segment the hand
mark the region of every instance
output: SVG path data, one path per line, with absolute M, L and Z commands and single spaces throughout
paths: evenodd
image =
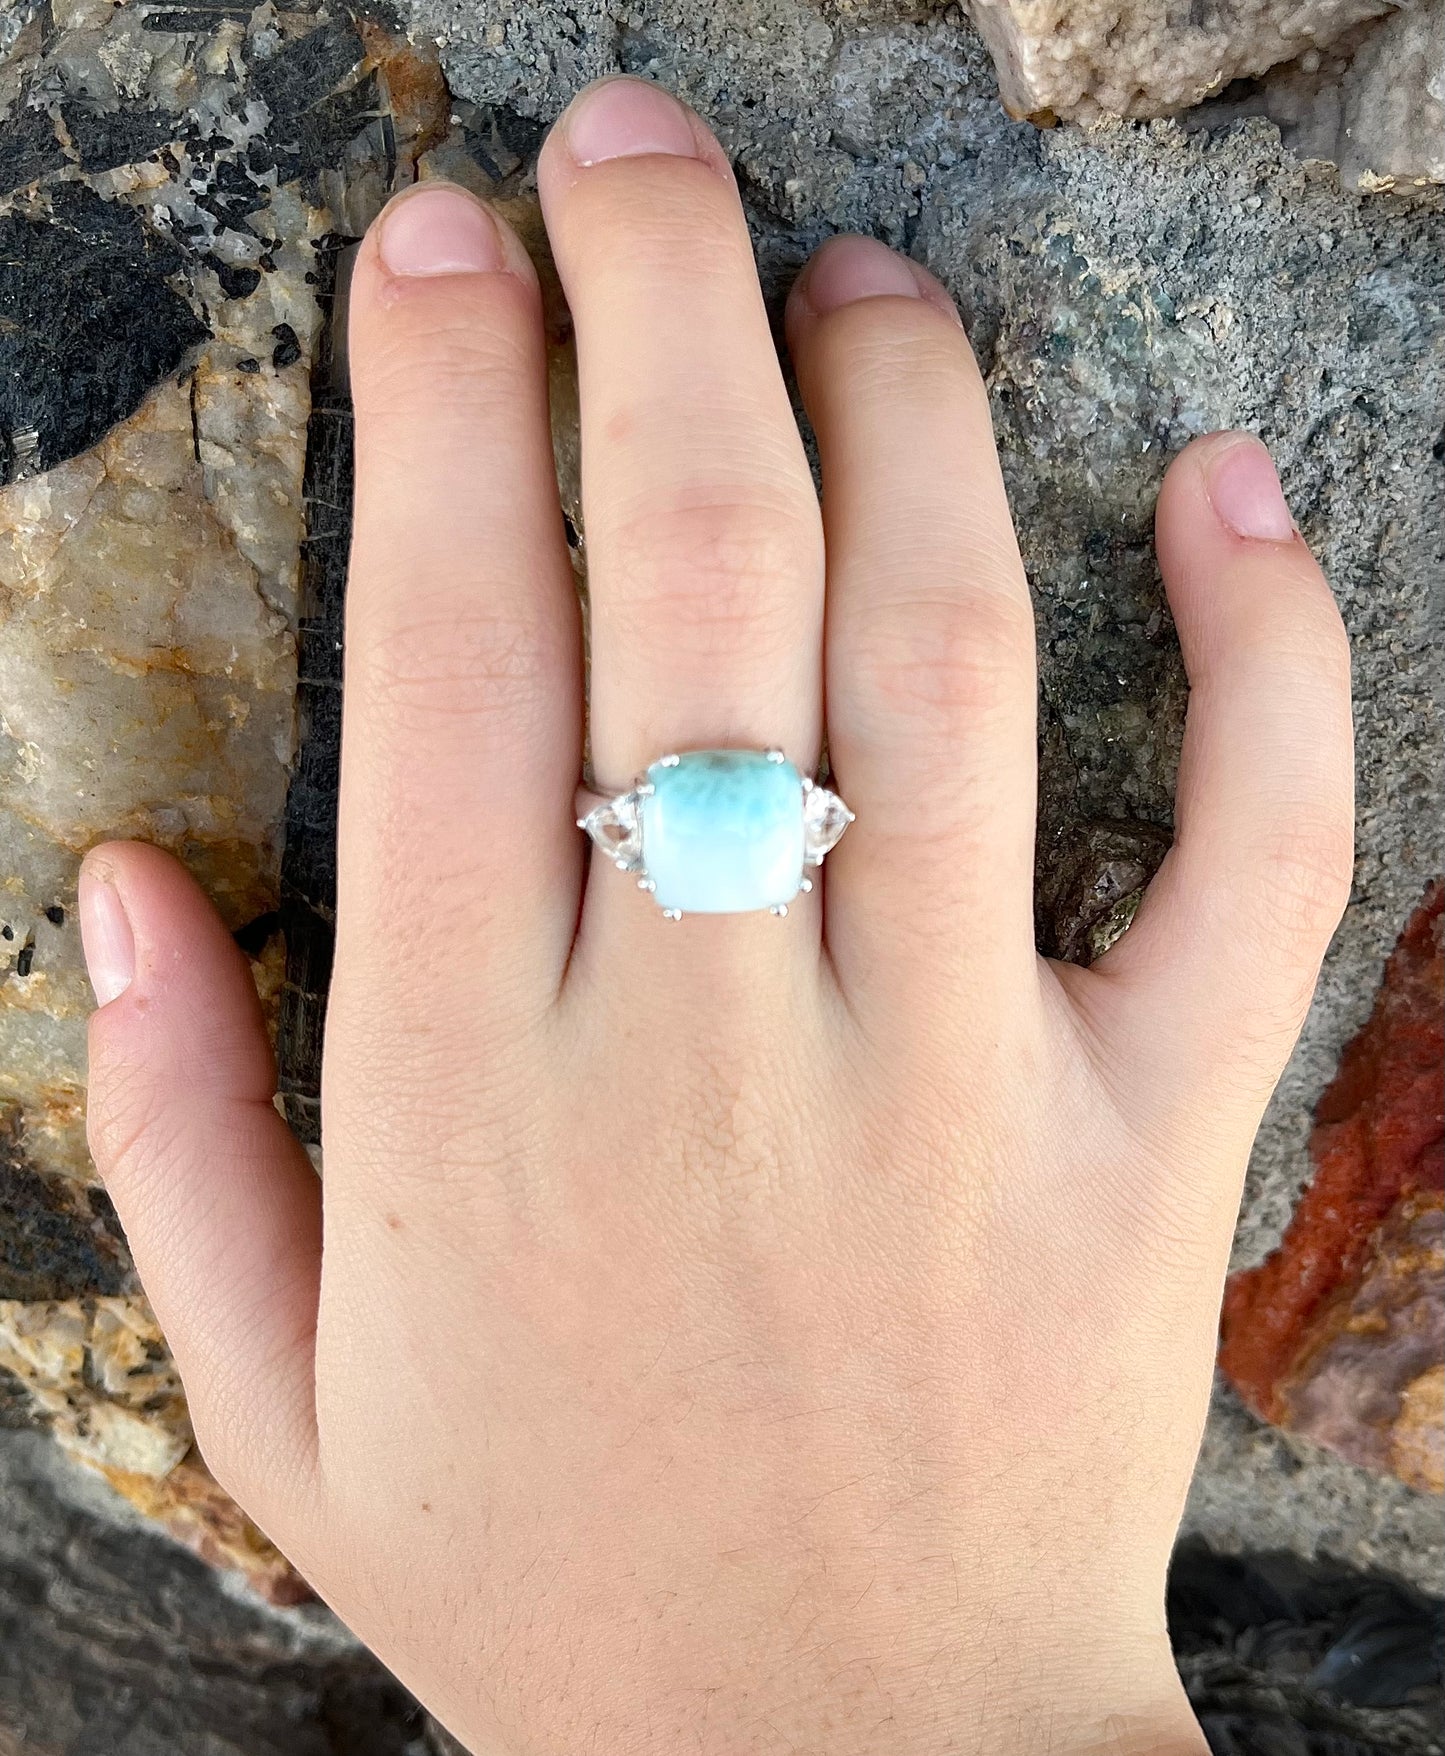
M 1031 938 L 1036 726 L 1033 623 L 974 358 L 943 287 L 872 240 L 834 239 L 805 269 L 788 303 L 787 336 L 823 461 L 822 514 L 776 360 L 729 165 L 702 123 L 653 87 L 617 80 L 584 93 L 545 145 L 541 200 L 578 336 L 591 593 L 591 759 L 609 790 L 669 749 L 781 745 L 806 769 L 822 747 L 858 819 L 786 922 L 755 914 L 668 922 L 572 825 L 583 738 L 579 621 L 552 475 L 538 282 L 518 239 L 467 194 L 434 184 L 394 200 L 359 252 L 350 317 L 359 460 L 348 614 L 339 908 L 324 1087 L 325 1197 L 272 1104 L 275 1074 L 244 962 L 188 876 L 153 849 L 111 843 L 87 858 L 81 907 L 100 1007 L 91 1026 L 91 1142 L 184 1375 L 205 1459 L 346 1621 L 471 1748 L 486 1755 L 1202 1751 L 1171 1664 L 1162 1585 L 1206 1406 L 1222 1277 L 1249 1143 L 1299 1027 L 1351 877 L 1351 762 L 1347 645 L 1327 586 L 1291 523 L 1264 448 L 1241 434 L 1196 441 L 1171 467 L 1158 508 L 1158 553 L 1193 684 L 1173 846 L 1128 934 L 1091 970 L 1041 963 Z

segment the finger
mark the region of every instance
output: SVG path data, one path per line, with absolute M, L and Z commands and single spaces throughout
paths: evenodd
M 88 1128 L 91 1151 L 120 1218 L 140 1276 L 181 1370 L 199 1445 L 215 1475 L 276 1535 L 300 1517 L 312 1488 L 315 1447 L 313 1360 L 321 1245 L 321 1187 L 308 1158 L 274 1106 L 276 1071 L 248 964 L 194 879 L 170 856 L 142 844 L 110 843 L 87 856 L 80 878 L 81 935 L 99 1006 L 89 1025 Z
M 1035 658 L 1032 610 L 996 456 L 986 391 L 947 292 L 925 271 L 870 239 L 844 236 L 825 245 L 803 272 L 788 302 L 788 337 L 822 461 L 828 583 L 826 683 L 829 760 L 857 820 L 827 866 L 827 933 L 838 971 L 916 1004 L 916 987 L 896 980 L 900 958 L 916 976 L 949 984 L 984 957 L 1021 980 L 1034 968 L 1030 893 L 1035 805 Z
M 432 1020 L 464 1006 L 485 970 L 491 1015 L 503 1023 L 555 990 L 575 924 L 582 863 L 570 812 L 580 759 L 579 614 L 561 520 L 548 426 L 545 349 L 538 281 L 521 243 L 501 219 L 460 188 L 427 184 L 392 201 L 362 244 L 352 280 L 348 315 L 350 376 L 356 415 L 355 519 L 347 599 L 345 708 L 339 858 L 337 1027 L 346 1029 L 353 994 L 361 1011 L 373 1013 L 377 968 L 403 931 L 409 940 L 409 980 L 391 990 L 403 1010 L 413 994 Z
M 594 769 L 603 785 L 621 784 L 668 750 L 718 746 L 780 747 L 806 768 L 816 759 L 821 715 L 822 543 L 815 494 L 776 358 L 736 188 L 721 150 L 697 118 L 660 89 L 630 78 L 591 87 L 563 117 L 544 149 L 538 177 L 549 233 L 576 326 L 581 396 L 583 476 L 591 613 L 591 738 Z
M 1353 763 L 1348 644 L 1329 586 L 1293 525 L 1266 449 L 1250 435 L 1224 432 L 1194 443 L 1170 466 L 1155 518 L 1160 565 L 1180 637 L 1191 689 L 1176 800 L 1175 842 L 1127 934 L 1076 986 L 1093 1002 L 1103 990 L 1119 1003 L 1112 1016 L 1146 1058 L 1175 1092 L 1200 1089 L 1202 1069 L 1227 1070 L 1262 1106 L 1285 1063 L 1306 1012 L 1320 963 L 1348 897 L 1352 873 Z

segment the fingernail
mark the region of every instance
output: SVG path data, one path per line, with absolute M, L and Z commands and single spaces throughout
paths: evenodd
M 815 314 L 821 315 L 858 300 L 881 296 L 922 297 L 921 288 L 907 261 L 876 240 L 858 235 L 835 238 L 817 252 L 806 271 L 801 293 Z
M 637 78 L 621 77 L 602 81 L 582 92 L 563 116 L 562 137 L 572 159 L 582 168 L 618 158 L 653 154 L 698 158 L 698 142 L 689 114 L 681 103 L 660 87 Z
M 89 976 L 98 1006 L 105 1006 L 125 992 L 134 977 L 135 953 L 133 933 L 117 888 L 108 877 L 84 867 L 80 873 L 78 898 L 82 944 Z
M 1252 435 L 1242 435 L 1206 460 L 1205 481 L 1207 495 L 1219 519 L 1239 536 L 1247 539 L 1278 542 L 1294 541 L 1296 530 L 1269 452 L 1261 441 Z
M 961 321 L 947 291 L 922 269 L 877 240 L 864 236 L 839 236 L 821 247 L 811 260 L 797 284 L 797 296 L 814 315 L 820 316 L 851 303 L 876 297 L 897 296 L 922 299 Z
M 423 185 L 392 202 L 382 216 L 379 249 L 383 264 L 393 276 L 420 277 L 499 272 L 506 266 L 503 245 L 495 221 L 481 204 L 455 185 Z

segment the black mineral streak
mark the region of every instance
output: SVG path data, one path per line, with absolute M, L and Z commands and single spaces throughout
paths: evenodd
M 279 370 L 296 363 L 302 356 L 302 348 L 294 330 L 290 324 L 282 322 L 273 327 L 272 334 L 278 339 L 272 354 L 272 365 Z
M 238 947 L 250 957 L 259 957 L 271 937 L 281 927 L 279 912 L 273 910 L 254 918 L 236 930 L 232 936 Z
M 354 422 L 338 351 L 343 345 L 336 320 L 338 271 L 348 238 L 322 239 L 317 254 L 316 291 L 325 319 L 313 369 L 304 486 L 308 531 L 303 547 L 298 652 L 299 751 L 288 794 L 281 885 L 281 916 L 286 936 L 287 966 L 281 1001 L 277 1048 L 281 1093 L 290 1124 L 305 1143 L 319 1142 L 321 1052 L 327 992 L 332 968 L 336 889 L 336 832 L 340 750 L 343 610 L 351 521 Z
M 234 19 L 244 22 L 253 14 L 254 7 L 249 0 L 189 0 L 188 4 L 177 5 L 151 4 L 146 9 L 147 24 L 150 29 L 181 34 L 211 34 L 223 20 Z
M 261 271 L 256 267 L 232 265 L 214 256 L 209 256 L 206 263 L 215 271 L 223 293 L 227 299 L 247 298 L 261 283 Z
M 112 425 L 133 413 L 150 390 L 177 369 L 208 332 L 188 305 L 166 282 L 183 262 L 178 247 L 149 228 L 135 210 L 100 198 L 82 184 L 66 184 L 53 189 L 49 219 L 33 219 L 16 214 L 0 216 L 0 485 L 14 479 L 23 462 L 45 470 L 90 448 Z
M 275 54 L 254 64 L 247 90 L 248 96 L 261 99 L 271 112 L 271 134 L 282 132 L 285 124 L 315 108 L 338 87 L 363 58 L 364 50 L 360 37 L 350 24 L 333 20 L 282 46 Z
M 145 161 L 177 137 L 182 125 L 179 118 L 162 112 L 128 108 L 105 112 L 80 103 L 63 104 L 61 114 L 83 169 L 90 174 Z
M 97 1192 L 39 1174 L 26 1154 L 23 1111 L 17 1103 L 0 1106 L 0 1209 L 6 1220 L 0 1231 L 0 1299 L 33 1301 L 122 1294 L 133 1287 L 123 1236 L 109 1200 Z
M 370 75 L 341 90 L 363 58 L 364 48 L 350 22 L 331 21 L 284 45 L 270 58 L 255 64 L 247 88 L 247 96 L 264 101 L 270 114 L 265 149 L 251 159 L 251 169 L 259 171 L 274 163 L 279 181 L 310 179 L 322 170 L 340 163 L 346 147 L 378 109 L 378 87 Z
M 0 194 L 7 194 L 27 186 L 68 163 L 49 112 L 22 104 L 18 111 L 0 126 Z

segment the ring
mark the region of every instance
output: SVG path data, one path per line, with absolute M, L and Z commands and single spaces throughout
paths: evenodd
M 584 788 L 577 794 L 577 824 L 621 871 L 636 875 L 638 887 L 653 897 L 667 919 L 678 920 L 688 913 L 728 914 L 763 911 L 782 918 L 798 894 L 813 889 L 806 868 L 819 866 L 855 817 L 839 795 L 802 774 L 779 748 L 764 751 L 726 749 L 667 754 L 651 764 L 630 790 L 608 798 Z

